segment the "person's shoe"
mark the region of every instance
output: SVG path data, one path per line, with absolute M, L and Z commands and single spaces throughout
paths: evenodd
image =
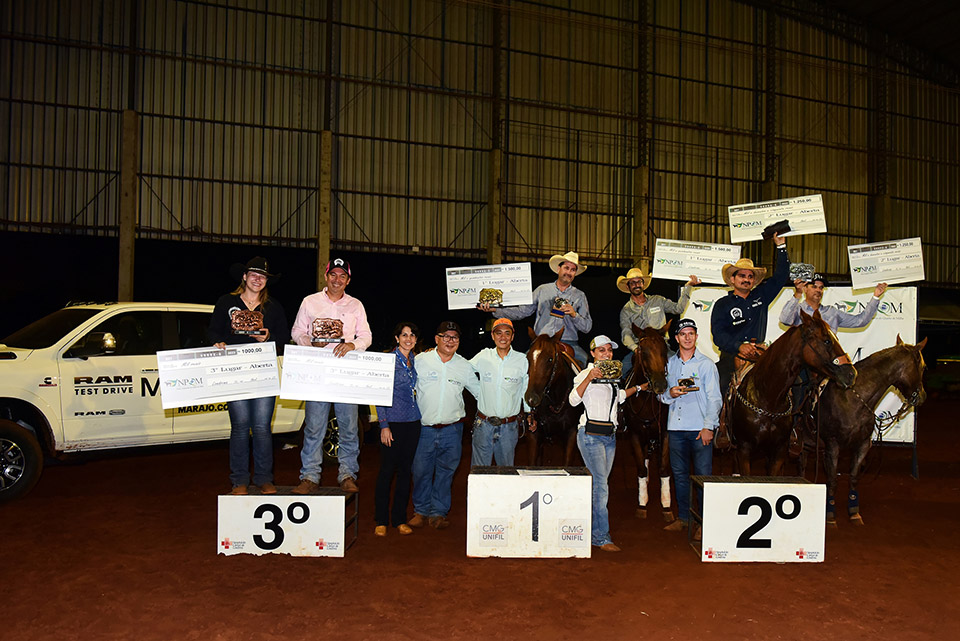
M 230 493 L 232 495 L 242 496 L 243 495 L 248 495 L 248 489 L 247 485 L 234 485 Z
M 384 525 L 377 525 L 375 528 L 375 536 L 385 537 L 387 534 L 387 527 Z
M 693 534 L 692 539 L 695 541 L 702 541 L 702 528 L 701 526 L 697 526 L 697 527 Z
M 422 528 L 427 523 L 427 519 L 425 516 L 418 513 L 415 513 L 413 517 L 408 521 L 407 525 L 412 528 Z
M 402 524 L 396 527 L 398 531 L 400 535 L 409 535 L 413 533 L 413 529 L 407 524 Z
M 340 482 L 340 486 L 341 490 L 350 493 L 357 493 L 359 489 L 355 481 L 352 477 L 346 477 Z
M 600 550 L 607 552 L 619 552 L 622 550 L 617 545 L 612 542 L 609 542 L 600 546 L 599 545 Z
M 267 495 L 277 494 L 277 489 L 275 485 L 271 482 L 267 482 L 260 485 L 260 490 L 262 494 Z
M 435 517 L 430 517 L 428 521 L 430 526 L 438 530 L 446 529 L 451 524 L 449 520 L 442 516 L 433 516 Z
M 319 484 L 308 479 L 302 479 L 297 487 L 292 490 L 292 493 L 302 495 L 306 495 L 311 493 L 318 489 Z
M 664 529 L 666 531 L 676 532 L 684 530 L 687 526 L 686 522 L 680 519 L 676 519 L 667 525 Z

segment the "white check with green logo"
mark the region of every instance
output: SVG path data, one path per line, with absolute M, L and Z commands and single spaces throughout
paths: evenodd
M 723 284 L 722 269 L 724 264 L 735 263 L 741 254 L 741 246 L 658 239 L 655 248 L 652 276 L 658 278 L 687 281 L 691 275 L 695 275 L 705 282 Z
M 728 206 L 728 213 L 731 237 L 731 242 L 738 243 L 762 239 L 762 233 L 767 226 L 785 220 L 789 222 L 790 230 L 783 236 L 791 236 L 827 232 L 822 199 L 820 194 L 792 198 Z
M 921 238 L 914 238 L 848 246 L 848 256 L 853 289 L 871 288 L 880 283 L 894 284 L 921 281 L 925 279 Z
M 224 350 L 213 347 L 158 351 L 157 356 L 162 409 L 175 408 L 215 402 L 225 402 L 278 395 L 280 382 L 276 348 L 273 342 L 227 345 Z
M 529 262 L 465 267 L 446 268 L 446 279 L 448 310 L 471 309 L 475 308 L 479 300 L 479 294 L 482 289 L 500 289 L 503 295 L 502 306 L 528 305 L 533 302 L 532 291 L 531 266 Z

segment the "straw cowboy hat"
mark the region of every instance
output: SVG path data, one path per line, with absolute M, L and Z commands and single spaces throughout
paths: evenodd
M 642 269 L 636 268 L 631 268 L 625 276 L 618 277 L 616 284 L 617 288 L 621 291 L 629 294 L 631 293 L 628 285 L 628 281 L 638 278 L 642 280 L 642 287 L 644 290 L 648 288 L 652 279 L 651 274 L 645 273 Z
M 565 262 L 570 262 L 577 265 L 576 275 L 580 275 L 588 268 L 580 263 L 578 253 L 571 251 L 563 255 L 553 255 L 549 260 L 549 267 L 553 272 L 558 273 L 560 265 Z
M 723 282 L 732 287 L 732 277 L 737 271 L 744 270 L 749 270 L 754 272 L 755 278 L 755 286 L 761 282 L 766 277 L 767 269 L 762 267 L 755 267 L 751 258 L 740 258 L 733 264 L 725 264 L 722 269 Z

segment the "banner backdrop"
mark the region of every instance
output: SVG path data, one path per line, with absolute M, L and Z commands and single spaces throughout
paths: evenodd
M 917 310 L 917 287 L 887 288 L 881 300 L 878 311 L 872 322 L 864 328 L 854 329 L 839 328 L 838 335 L 841 344 L 855 363 L 877 351 L 895 345 L 897 334 L 907 343 L 916 344 Z M 728 294 L 729 288 L 694 288 L 691 301 L 682 316 L 694 319 L 698 328 L 698 349 L 715 361 L 719 360 L 719 352 L 713 343 L 710 328 L 710 318 L 714 302 Z M 833 306 L 853 315 L 862 311 L 872 296 L 872 290 L 855 294 L 850 287 L 830 287 L 825 290 L 821 305 Z M 781 310 L 794 294 L 793 287 L 783 289 L 769 309 L 766 340 L 770 344 L 786 331 L 787 327 L 778 323 Z M 911 444 L 914 440 L 914 413 L 912 409 L 907 415 L 884 432 L 883 441 Z M 879 416 L 890 416 L 901 407 L 902 399 L 892 388 L 876 408 Z

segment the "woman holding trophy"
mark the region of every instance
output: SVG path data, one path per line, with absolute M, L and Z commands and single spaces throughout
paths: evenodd
M 268 295 L 267 285 L 278 277 L 269 273 L 267 262 L 263 257 L 254 257 L 245 266 L 237 262 L 231 268 L 231 275 L 240 282 L 237 288 L 219 298 L 212 314 L 207 334 L 216 348 L 225 349 L 227 344 L 240 344 L 271 341 L 276 344 L 278 356 L 282 353 L 283 345 L 290 340 L 289 328 L 282 305 Z M 276 398 L 272 396 L 228 402 L 231 430 L 229 450 L 232 490 L 232 495 L 247 495 L 250 482 L 250 466 L 251 432 L 254 467 L 253 482 L 263 494 L 273 494 L 277 491 L 273 481 L 273 460 L 271 424 Z

